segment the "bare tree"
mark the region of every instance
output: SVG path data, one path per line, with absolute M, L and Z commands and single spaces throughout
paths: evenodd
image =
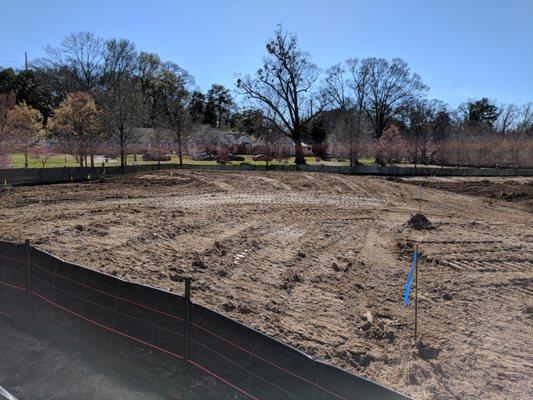
M 259 108 L 265 111 L 265 115 L 275 127 L 293 140 L 295 145 L 296 164 L 305 164 L 302 141 L 306 126 L 313 117 L 323 108 L 323 104 L 317 102 L 317 98 L 313 92 L 314 87 L 319 75 L 318 69 L 310 60 L 310 55 L 298 48 L 296 35 L 285 32 L 280 25 L 276 31 L 273 39 L 269 40 L 266 46 L 267 53 L 262 66 L 253 78 L 248 75 L 237 79 L 237 86 L 240 91 Z
M 407 132 L 411 137 L 413 148 L 412 158 L 416 167 L 419 162 L 426 164 L 428 159 L 428 146 L 430 141 L 437 112 L 444 106 L 438 100 L 415 99 L 407 105 L 402 113 L 404 118 L 404 122 L 407 128 Z
M 146 108 L 139 84 L 130 79 L 113 86 L 100 95 L 99 100 L 103 111 L 102 118 L 103 126 L 107 128 L 107 131 L 113 141 L 119 145 L 121 166 L 127 165 L 128 146 L 134 143 L 136 139 L 136 129 L 142 125 L 146 118 Z
M 192 125 L 188 110 L 179 102 L 174 102 L 169 109 L 169 122 L 172 132 L 173 139 L 176 146 L 179 159 L 180 166 L 183 165 L 183 152 L 185 143 L 189 135 Z
M 121 166 L 125 166 L 127 162 L 127 148 L 136 140 L 136 129 L 144 123 L 147 113 L 147 106 L 142 91 L 142 85 L 133 73 L 137 70 L 137 54 L 133 43 L 126 40 L 108 40 L 106 44 L 102 83 L 102 88 L 99 93 L 98 101 L 103 111 L 102 120 L 112 140 L 119 144 Z
M 519 114 L 517 124 L 517 131 L 524 133 L 531 134 L 533 133 L 533 103 L 529 102 L 521 106 L 518 113 Z
M 134 43 L 128 40 L 123 39 L 119 40 L 113 39 L 105 42 L 104 60 L 102 77 L 104 86 L 107 87 L 113 87 L 119 85 L 123 82 L 132 78 L 138 65 L 138 58 Z
M 290 158 L 290 151 L 284 151 L 282 144 L 286 136 L 283 131 L 280 131 L 271 121 L 274 119 L 273 110 L 268 110 L 271 115 L 264 115 L 260 110 L 250 110 L 249 116 L 252 117 L 248 119 L 248 129 L 254 133 L 258 138 L 259 145 L 258 151 L 265 156 L 264 160 L 267 168 L 273 159 L 282 160 L 286 160 Z
M 415 99 L 424 95 L 428 88 L 422 81 L 420 76 L 415 73 L 411 73 L 407 63 L 399 58 L 395 58 L 390 61 L 382 58 L 368 58 L 362 60 L 360 68 L 355 73 L 356 77 L 360 74 L 364 74 L 365 79 L 364 88 L 364 107 L 367 114 L 374 126 L 376 137 L 379 138 L 387 126 L 400 112 L 407 104 Z
M 366 66 L 357 59 L 348 59 L 344 65 L 338 64 L 328 69 L 323 86 L 324 96 L 333 110 L 330 115 L 330 127 L 334 133 L 334 138 L 341 146 L 343 155 L 347 152 L 350 160 L 350 167 L 358 165 L 358 158 L 363 147 L 363 143 L 367 141 L 369 130 L 369 122 L 365 112 L 365 93 L 368 77 Z
M 351 84 L 347 75 L 346 68 L 341 64 L 336 64 L 328 69 L 326 72 L 326 76 L 323 83 L 323 88 L 322 88 L 324 96 L 329 100 L 329 105 L 333 108 L 344 110 L 347 110 L 353 106 L 353 99 L 350 92 Z
M 358 112 L 353 109 L 347 110 L 334 110 L 329 113 L 329 128 L 331 133 L 330 140 L 334 142 L 334 146 L 337 156 L 344 157 L 348 156 L 350 162 L 350 166 L 353 167 L 360 165 L 359 160 L 366 148 L 371 136 L 372 128 L 365 115 Z
M 496 122 L 496 128 L 498 132 L 504 135 L 508 133 L 514 126 L 517 120 L 518 114 L 518 107 L 514 104 L 505 104 L 499 106 L 500 113 Z
M 151 130 L 150 139 L 151 148 L 150 153 L 156 156 L 158 167 L 161 163 L 162 156 L 166 154 L 168 150 L 167 146 L 169 139 L 169 132 L 163 128 L 158 127 Z
M 188 72 L 174 63 L 164 63 L 158 76 L 157 87 L 153 92 L 153 105 L 152 124 L 157 128 L 165 128 L 170 130 L 173 141 L 176 146 L 180 165 L 183 165 L 183 150 L 185 142 L 190 132 L 192 124 L 188 109 L 188 102 L 190 98 L 190 93 L 188 88 L 194 84 L 194 80 Z
M 67 92 L 81 91 L 93 93 L 99 82 L 101 76 L 102 68 L 104 44 L 103 40 L 90 32 L 73 32 L 64 38 L 59 47 L 53 47 L 49 46 L 45 49 L 48 56 L 39 63 L 40 67 L 47 69 L 54 70 L 62 73 L 56 74 L 62 82 L 60 85 L 65 87 Z

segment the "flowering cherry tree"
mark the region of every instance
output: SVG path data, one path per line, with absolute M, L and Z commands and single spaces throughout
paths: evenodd
M 378 141 L 377 146 L 377 151 L 378 157 L 385 163 L 391 165 L 394 163 L 400 162 L 406 151 L 406 146 L 405 142 L 401 136 L 398 128 L 394 125 L 390 125 L 383 133 L 383 134 Z
M 39 144 L 33 148 L 33 155 L 35 159 L 41 163 L 43 168 L 44 168 L 46 164 L 55 154 L 53 150 L 48 146 L 44 144 Z

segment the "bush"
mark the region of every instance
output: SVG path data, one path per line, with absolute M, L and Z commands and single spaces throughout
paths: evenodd
M 11 159 L 10 155 L 8 151 L 2 147 L 0 147 L 0 168 L 4 168 L 2 169 L 9 168 L 11 165 Z

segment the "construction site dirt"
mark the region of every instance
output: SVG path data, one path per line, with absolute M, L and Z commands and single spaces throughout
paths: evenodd
M 32 244 L 61 258 L 133 281 L 181 293 L 185 276 L 193 277 L 192 300 L 229 316 L 320 359 L 420 399 L 522 399 L 531 398 L 533 331 L 533 178 L 418 178 L 396 179 L 311 173 L 266 172 L 212 172 L 168 170 L 112 177 L 85 183 L 10 188 L 0 192 L 0 239 L 19 242 L 29 238 Z M 413 340 L 413 306 L 404 306 L 403 295 L 410 259 L 416 244 L 422 254 L 418 268 L 418 343 Z M 407 223 L 412 214 L 422 213 L 431 224 L 431 229 L 414 229 Z

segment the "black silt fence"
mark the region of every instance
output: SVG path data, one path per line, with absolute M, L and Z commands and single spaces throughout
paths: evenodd
M 148 382 L 170 397 L 188 399 L 313 399 L 317 400 L 352 399 L 406 399 L 408 398 L 377 384 L 327 364 L 317 361 L 286 345 L 207 308 L 191 303 L 189 298 L 146 286 L 127 282 L 115 277 L 63 261 L 27 244 L 15 244 L 0 241 L 0 313 L 13 322 L 28 326 L 35 332 L 46 335 L 64 347 L 69 347 L 99 361 L 109 362 L 129 378 Z
M 260 171 L 311 172 L 356 175 L 409 176 L 467 176 L 480 177 L 503 176 L 533 176 L 533 168 L 510 169 L 482 168 L 473 168 L 401 167 L 363 166 L 356 167 L 340 166 L 318 165 L 271 165 L 267 167 L 262 165 L 212 165 L 186 164 L 182 165 L 165 163 L 160 165 L 152 164 L 118 167 L 104 167 L 82 168 L 77 167 L 0 169 L 0 187 L 6 185 L 31 185 L 87 181 L 120 174 L 148 172 L 164 169 L 179 169 L 225 171 Z

